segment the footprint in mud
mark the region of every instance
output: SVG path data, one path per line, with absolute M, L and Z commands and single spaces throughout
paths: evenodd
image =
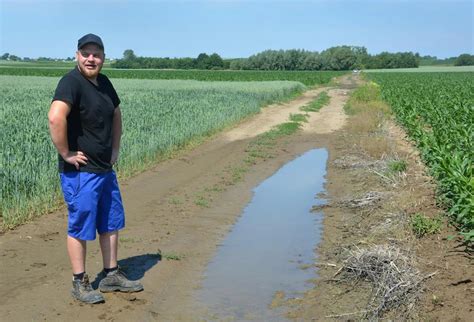
M 119 309 L 115 312 L 114 313 L 118 314 L 123 312 L 124 311 L 131 311 L 135 310 L 133 306 L 131 305 L 126 305 Z M 132 297 L 134 298 L 133 301 L 134 305 L 137 304 L 141 304 L 141 305 L 146 303 L 147 301 L 143 299 L 137 299 L 136 297 Z
M 121 294 L 123 293 L 117 293 L 117 297 L 118 297 L 127 301 L 136 301 L 137 299 L 137 297 L 133 294 L 125 293 Z
M 152 317 L 155 318 L 157 318 L 161 315 L 158 313 L 153 311 L 149 311 Z
M 42 239 L 44 241 L 49 241 L 53 240 L 59 236 L 59 232 L 57 231 L 55 232 L 49 232 L 41 234 L 38 237 Z
M 15 249 L 5 249 L 1 256 L 4 257 L 8 256 L 8 258 L 12 259 L 18 256 Z
M 45 263 L 34 263 L 30 265 L 30 267 L 39 268 L 41 268 L 47 266 L 47 264 Z
M 142 305 L 147 303 L 147 300 L 138 298 L 137 297 L 135 294 L 123 293 L 116 293 L 117 297 L 126 301 L 132 302 L 134 306 L 135 305 Z M 132 306 L 128 304 L 124 306 L 124 309 L 134 310 L 133 306 Z
M 139 305 L 143 305 L 147 303 L 147 300 L 143 299 L 136 299 L 134 302 L 134 303 Z

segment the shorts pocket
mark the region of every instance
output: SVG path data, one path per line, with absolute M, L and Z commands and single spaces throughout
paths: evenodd
M 77 172 L 76 180 L 74 180 L 74 184 L 73 191 L 74 191 L 73 198 L 75 198 L 79 193 L 82 186 L 81 184 L 81 180 L 82 174 L 81 172 Z
M 68 203 L 72 202 L 74 198 L 78 195 L 81 187 L 81 173 L 79 172 L 64 172 L 66 173 L 61 173 L 60 177 L 61 179 L 61 184 L 65 201 Z

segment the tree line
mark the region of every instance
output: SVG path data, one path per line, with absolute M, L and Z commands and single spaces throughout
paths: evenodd
M 335 46 L 321 52 L 296 49 L 286 50 L 266 50 L 246 58 L 224 59 L 217 53 L 210 54 L 202 53 L 196 58 L 143 57 L 137 56 L 132 49 L 125 50 L 122 58 L 112 62 L 111 68 L 134 69 L 138 68 L 151 69 L 191 69 L 218 70 L 222 69 L 241 70 L 298 70 L 302 71 L 372 69 L 415 68 L 421 65 L 448 65 L 463 66 L 474 65 L 474 55 L 467 54 L 445 59 L 438 59 L 434 56 L 426 56 L 420 57 L 419 53 L 405 52 L 392 53 L 384 52 L 374 55 L 370 55 L 365 47 L 357 46 Z M 35 60 L 28 58 L 23 58 L 5 53 L 0 59 L 15 61 L 47 61 L 54 60 L 45 57 L 41 57 Z M 72 61 L 73 57 L 68 57 L 66 61 Z
M 31 62 L 45 62 L 66 61 L 74 61 L 75 57 L 68 57 L 64 59 L 60 58 L 40 57 L 36 58 L 24 57 L 20 57 L 13 54 L 11 54 L 7 52 L 0 56 L 0 60 L 16 61 Z
M 474 55 L 466 54 L 461 54 L 456 60 L 454 64 L 456 66 L 470 66 L 474 65 Z
M 120 68 L 197 69 L 221 69 L 244 70 L 342 70 L 373 68 L 402 68 L 419 67 L 419 55 L 410 52 L 404 53 L 390 53 L 386 52 L 376 55 L 369 55 L 365 47 L 351 46 L 336 46 L 320 52 L 316 52 L 296 49 L 286 50 L 267 50 L 246 58 L 232 59 L 223 59 L 216 53 L 209 55 L 202 53 L 196 58 L 165 58 L 139 57 L 130 49 L 126 50 L 122 58 L 113 63 L 111 67 Z
M 369 55 L 365 47 L 351 46 L 337 46 L 325 50 L 320 53 L 310 51 L 293 49 L 291 50 L 267 50 L 251 56 L 247 59 L 235 61 L 230 64 L 230 69 L 249 69 L 272 70 L 341 70 L 362 69 L 385 68 L 403 68 L 418 67 L 418 55 L 410 52 L 406 53 L 393 53 L 383 52 L 377 55 Z
M 460 56 L 456 57 L 451 57 L 443 59 L 439 59 L 435 56 L 422 56 L 420 59 L 420 66 L 438 66 L 443 65 L 466 66 L 470 66 L 474 65 L 474 55 L 466 54 L 461 54 Z
M 119 59 L 112 63 L 111 67 L 116 68 L 127 68 L 131 69 L 135 68 L 162 69 L 229 69 L 229 62 L 225 62 L 216 52 L 210 55 L 203 53 L 199 54 L 197 58 L 171 58 L 167 57 L 163 58 L 147 57 L 137 57 L 132 49 L 126 49 L 123 54 L 123 58 Z

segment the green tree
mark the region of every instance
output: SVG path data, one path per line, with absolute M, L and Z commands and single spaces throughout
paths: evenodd
M 191 58 L 181 58 L 177 60 L 175 66 L 176 69 L 190 69 L 194 68 L 194 60 Z
M 366 68 L 368 64 L 370 59 L 370 55 L 368 53 L 366 48 L 362 46 L 355 46 L 351 47 L 354 54 L 355 54 L 356 58 L 355 66 L 353 66 L 353 68 L 360 69 Z
M 209 56 L 205 53 L 200 53 L 196 59 L 196 68 L 201 69 L 208 69 L 209 67 Z
M 126 49 L 123 53 L 123 59 L 126 60 L 134 60 L 138 57 L 133 53 L 135 52 L 131 49 Z
M 320 70 L 322 67 L 322 61 L 320 55 L 316 52 L 309 52 L 304 59 L 302 67 L 303 70 Z
M 357 61 L 357 57 L 355 52 L 353 52 L 352 47 L 348 46 L 339 46 L 335 47 L 332 47 L 322 52 L 321 54 L 323 57 L 323 68 L 327 70 L 348 70 L 353 69 L 356 65 Z
M 465 53 L 467 54 L 461 54 L 456 60 L 454 64 L 456 66 L 469 66 L 474 65 L 474 55 L 472 55 Z
M 224 62 L 222 58 L 216 53 L 214 53 L 208 57 L 208 68 L 213 69 L 220 69 L 224 68 Z
M 229 68 L 232 70 L 240 70 L 245 69 L 244 66 L 248 60 L 249 59 L 241 58 L 236 58 L 238 59 L 233 59 L 229 60 Z

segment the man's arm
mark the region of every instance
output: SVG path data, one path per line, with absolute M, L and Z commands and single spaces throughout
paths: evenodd
M 111 165 L 115 164 L 119 156 L 120 146 L 121 137 L 122 133 L 122 126 L 121 111 L 119 106 L 118 105 L 115 109 L 114 113 L 112 131 L 112 150 Z
M 71 108 L 66 102 L 56 100 L 52 102 L 48 115 L 50 132 L 52 141 L 58 152 L 66 162 L 72 164 L 79 170 L 80 164 L 84 165 L 87 164 L 87 158 L 82 151 L 69 151 L 67 136 L 67 117 L 70 112 Z

